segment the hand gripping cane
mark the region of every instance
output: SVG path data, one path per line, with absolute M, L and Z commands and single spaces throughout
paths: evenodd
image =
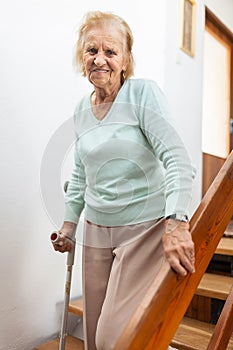
M 65 346 L 67 334 L 68 312 L 69 303 L 70 299 L 71 284 L 72 274 L 72 268 L 74 263 L 75 249 L 75 239 L 70 238 L 66 236 L 66 239 L 73 242 L 73 246 L 71 251 L 69 252 L 68 252 L 66 265 L 67 265 L 66 277 L 65 292 L 64 303 L 63 314 L 61 330 L 59 348 L 59 350 L 65 350 Z M 58 243 L 61 239 L 61 234 L 57 232 L 53 232 L 50 237 L 52 243 Z

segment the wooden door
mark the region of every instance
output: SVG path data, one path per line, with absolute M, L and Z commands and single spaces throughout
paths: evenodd
M 203 119 L 202 126 L 202 140 L 203 162 L 203 184 L 202 191 L 204 195 L 230 152 L 232 148 L 232 138 L 231 134 L 230 121 L 233 105 L 232 101 L 233 95 L 232 91 L 233 59 L 232 55 L 233 49 L 233 35 L 207 8 L 206 13 L 206 25 L 205 30 L 204 53 L 203 80 L 203 108 L 202 115 Z

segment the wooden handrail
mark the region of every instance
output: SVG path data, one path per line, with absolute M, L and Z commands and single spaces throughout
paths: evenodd
M 173 272 L 166 261 L 160 271 L 152 283 L 144 298 L 125 328 L 116 345 L 114 350 L 166 350 L 182 319 L 204 273 L 233 214 L 233 150 L 210 187 L 192 218 L 190 224 L 191 233 L 195 244 L 196 257 L 196 273 L 182 278 Z

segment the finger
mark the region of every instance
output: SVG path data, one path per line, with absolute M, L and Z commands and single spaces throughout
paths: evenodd
M 186 276 L 187 274 L 187 272 L 183 265 L 180 263 L 180 259 L 178 257 L 174 257 L 174 256 L 172 257 L 168 257 L 167 260 L 169 263 L 172 269 L 177 273 L 182 276 Z
M 191 251 L 185 254 L 185 255 L 188 260 L 193 263 L 195 262 L 195 256 L 193 251 Z
M 194 267 L 195 258 L 193 254 L 190 254 L 188 258 L 185 254 L 182 258 L 181 256 L 181 263 L 185 268 L 188 272 L 193 273 L 195 272 L 195 265 Z
M 72 249 L 72 245 L 71 244 L 67 244 L 63 247 L 65 253 L 66 252 L 70 252 Z
M 56 244 L 53 244 L 54 250 L 58 251 L 58 249 L 59 251 L 61 247 L 59 243 L 58 244 L 54 243 Z
M 68 243 L 60 242 L 55 244 L 54 243 L 54 248 L 55 250 L 60 252 L 62 253 L 66 252 L 70 252 L 72 249 L 72 244 Z

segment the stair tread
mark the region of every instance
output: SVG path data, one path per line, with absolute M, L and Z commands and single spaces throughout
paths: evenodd
M 68 350 L 84 350 L 84 344 L 82 340 L 76 338 L 71 336 L 67 336 L 66 340 L 66 344 L 65 349 Z M 46 343 L 43 344 L 34 348 L 33 350 L 58 350 L 59 348 L 59 338 L 56 339 L 52 340 L 51 340 Z
M 226 299 L 230 291 L 230 289 L 233 283 L 233 277 L 220 275 L 216 274 L 206 273 L 203 276 L 201 281 L 197 289 L 196 294 L 201 296 L 210 297 L 223 300 L 227 300 Z
M 233 220 L 231 220 L 228 225 L 224 233 L 224 236 L 229 237 L 233 237 Z
M 223 237 L 220 241 L 216 250 L 216 254 L 226 255 L 231 256 L 233 256 L 233 238 L 225 237 Z
M 180 350 L 206 350 L 211 337 L 215 326 L 211 324 L 187 317 L 184 317 L 174 337 L 172 342 L 172 346 L 176 347 Z M 227 350 L 233 350 L 233 335 L 230 340 L 228 345 Z
M 78 297 L 80 298 L 75 299 L 71 301 L 70 300 L 69 307 L 69 312 L 70 312 L 78 316 L 82 317 L 83 315 L 83 301 L 82 297 Z

